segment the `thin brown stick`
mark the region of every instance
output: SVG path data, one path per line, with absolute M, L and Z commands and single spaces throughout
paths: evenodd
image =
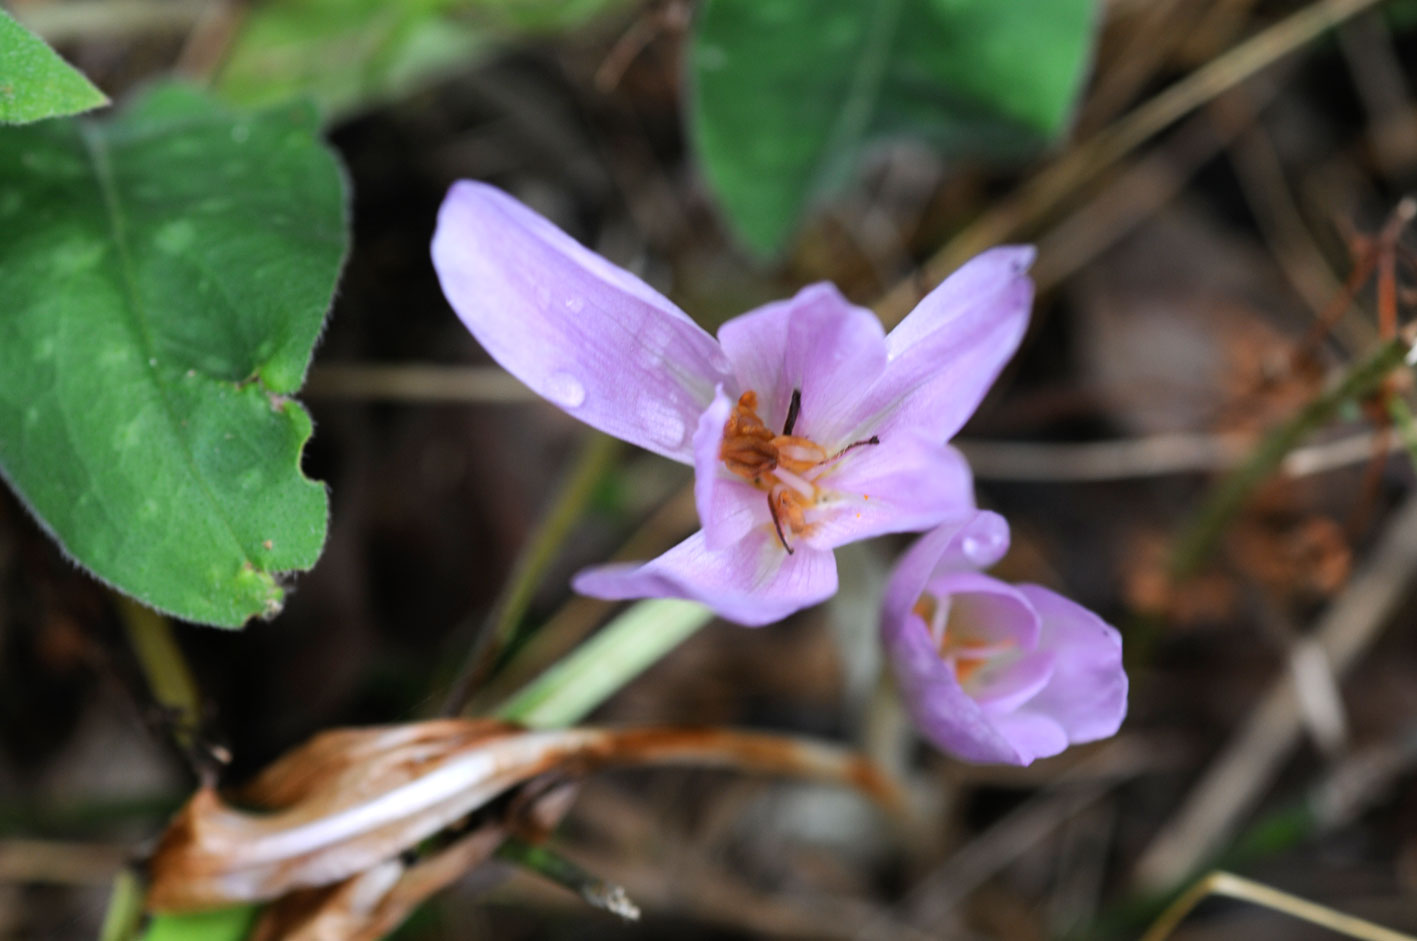
M 1341 935 L 1366 941 L 1416 941 L 1413 937 L 1315 903 L 1255 881 L 1222 871 L 1216 871 L 1207 875 L 1184 893 L 1164 911 L 1142 937 L 1141 941 L 1165 941 L 1193 909 L 1208 896 L 1219 895 L 1250 902 L 1288 915 L 1294 918 L 1327 928 Z
M 1253 123 L 1231 148 L 1230 155 L 1251 210 L 1274 257 L 1293 288 L 1321 321 L 1340 289 L 1340 284 L 1328 261 L 1311 236 L 1286 182 L 1278 153 L 1264 128 Z M 1367 348 L 1377 342 L 1378 336 L 1365 319 L 1343 318 L 1333 325 L 1345 348 L 1352 350 Z
M 1059 284 L 1150 218 L 1182 190 L 1196 172 L 1245 128 L 1241 121 L 1217 121 L 1214 113 L 1209 109 L 1188 119 L 1151 152 L 1122 169 L 1097 192 L 1079 203 L 1038 237 L 1038 259 L 1031 273 L 1040 293 Z M 1272 82 L 1254 94 L 1254 113 L 1258 113 L 1278 89 L 1278 83 Z
M 1124 440 L 1069 444 L 1037 442 L 961 440 L 954 442 L 967 457 L 977 479 L 1061 483 L 1121 480 L 1228 470 L 1238 466 L 1255 442 L 1254 436 L 1242 434 L 1174 433 Z M 1348 434 L 1323 443 L 1295 449 L 1281 462 L 1280 473 L 1289 478 L 1300 478 L 1344 468 L 1370 460 L 1381 434 L 1366 431 Z M 1389 441 L 1385 454 L 1402 450 L 1402 441 Z
M 1367 114 L 1366 133 L 1374 159 L 1383 175 L 1395 182 L 1403 180 L 1417 157 L 1417 122 L 1412 121 L 1412 101 L 1402 62 L 1394 48 L 1393 38 L 1382 16 L 1375 11 L 1355 19 L 1338 31 L 1339 47 L 1347 62 L 1355 90 Z

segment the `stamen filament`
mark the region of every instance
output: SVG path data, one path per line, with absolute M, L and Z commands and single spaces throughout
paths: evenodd
M 859 447 L 866 446 L 880 445 L 880 438 L 874 434 L 870 438 L 854 442 L 846 446 L 839 451 L 827 458 L 823 463 L 829 463 L 838 459 L 850 451 Z
M 794 490 L 808 500 L 815 499 L 815 489 L 813 485 L 785 468 L 779 465 L 775 470 L 775 474 L 781 482 Z

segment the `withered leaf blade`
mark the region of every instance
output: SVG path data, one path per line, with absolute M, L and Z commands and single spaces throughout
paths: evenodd
M 425 859 L 410 864 L 393 858 L 334 886 L 297 892 L 284 897 L 264 911 L 250 941 L 376 941 L 391 932 L 426 898 L 445 887 L 490 856 L 505 836 L 505 828 L 491 823 L 464 836 Z
M 856 788 L 888 806 L 899 804 L 894 787 L 865 760 L 837 748 L 798 739 L 714 729 L 575 729 L 531 731 L 489 720 L 446 719 L 391 727 L 337 730 L 321 734 L 271 765 L 240 797 L 256 810 L 243 810 L 224 802 L 212 788 L 199 789 L 165 833 L 150 863 L 149 907 L 157 911 L 188 911 L 278 898 L 297 891 L 334 885 L 374 870 L 520 784 L 550 772 L 575 775 L 605 767 L 644 764 L 698 764 L 824 779 Z M 388 869 L 381 877 L 386 895 L 413 871 Z

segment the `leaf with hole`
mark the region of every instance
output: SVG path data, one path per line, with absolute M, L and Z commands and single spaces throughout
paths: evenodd
M 929 142 L 947 157 L 970 155 L 1016 158 L 1033 152 L 1063 130 L 1084 77 L 1095 18 L 1095 0 L 708 0 L 700 10 L 687 55 L 691 132 L 700 162 L 733 229 L 750 248 L 767 255 L 780 249 L 811 202 L 841 189 L 868 145 L 885 139 L 908 138 Z
M 107 122 L 52 121 L 0 134 L 0 285 L 0 472 L 70 556 L 93 574 L 158 609 L 190 620 L 232 627 L 281 607 L 283 573 L 312 567 L 324 543 L 327 509 L 324 487 L 300 473 L 301 449 L 312 431 L 308 413 L 290 397 L 301 385 L 346 247 L 345 195 L 340 167 L 317 137 L 313 109 L 302 105 L 240 116 L 190 88 L 171 86 L 152 90 Z

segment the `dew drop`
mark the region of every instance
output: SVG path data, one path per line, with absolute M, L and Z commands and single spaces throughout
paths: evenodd
M 557 404 L 565 408 L 576 408 L 583 404 L 586 398 L 586 391 L 584 385 L 572 375 L 564 371 L 557 371 L 550 376 L 545 390 L 547 397 Z
M 662 400 L 646 398 L 641 400 L 638 406 L 638 416 L 650 437 L 663 447 L 671 449 L 679 447 L 684 441 L 686 435 L 687 427 L 677 410 L 669 403 Z
M 669 325 L 655 320 L 650 320 L 642 326 L 636 353 L 636 358 L 640 365 L 650 369 L 658 368 L 664 360 L 666 351 L 673 340 L 673 332 Z
M 711 356 L 710 361 L 710 365 L 713 370 L 726 376 L 731 376 L 733 371 L 731 362 L 726 355 L 720 350 L 716 350 Z
M 978 564 L 985 564 L 997 557 L 1007 537 L 1006 531 L 1000 527 L 986 525 L 975 527 L 974 531 L 965 534 L 961 544 L 961 548 L 965 556 Z
M 570 297 L 565 302 L 565 306 L 570 312 L 575 313 L 581 312 L 585 305 L 583 299 L 576 297 Z

